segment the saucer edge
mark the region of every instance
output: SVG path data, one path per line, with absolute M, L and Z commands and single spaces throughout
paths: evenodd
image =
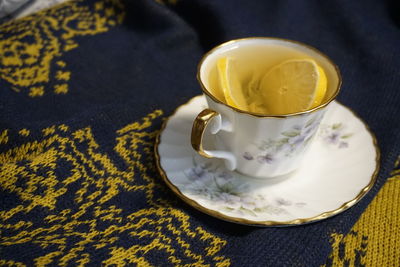
M 202 95 L 198 95 L 190 99 L 185 103 L 177 107 L 172 114 L 167 117 L 163 123 L 156 137 L 154 148 L 156 167 L 161 177 L 170 189 L 181 199 L 187 204 L 202 212 L 218 219 L 239 224 L 263 227 L 276 227 L 293 226 L 307 224 L 315 222 L 332 217 L 350 208 L 360 201 L 372 188 L 376 182 L 380 167 L 380 151 L 378 146 L 376 137 L 365 122 L 351 109 L 335 100 L 334 102 L 348 110 L 364 125 L 365 129 L 370 135 L 372 139 L 376 154 L 375 160 L 376 166 L 369 183 L 359 192 L 355 198 L 342 204 L 339 208 L 329 211 L 324 212 L 318 215 L 308 218 L 303 218 L 287 221 L 274 221 L 270 220 L 266 221 L 255 221 L 226 215 L 214 210 L 209 209 L 201 205 L 194 200 L 184 195 L 168 178 L 160 162 L 161 158 L 158 151 L 158 148 L 161 141 L 161 136 L 169 121 L 183 106 L 190 105 L 193 100 L 204 96 Z

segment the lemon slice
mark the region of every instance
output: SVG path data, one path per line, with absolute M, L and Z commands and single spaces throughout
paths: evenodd
M 261 80 L 260 85 L 263 101 L 271 113 L 278 114 L 284 114 L 304 111 L 320 104 L 325 96 L 327 88 L 327 78 L 322 68 L 312 59 L 297 59 L 293 60 L 288 60 L 272 68 Z
M 239 109 L 243 110 L 247 110 L 248 106 L 246 99 L 243 93 L 243 89 L 240 81 L 238 75 L 233 59 L 226 57 L 222 57 L 217 60 L 217 66 L 220 84 L 227 104 Z
M 316 92 L 315 99 L 311 108 L 315 107 L 322 103 L 323 100 L 327 90 L 327 78 L 325 73 L 323 69 L 318 65 L 317 65 L 318 67 L 319 79 Z

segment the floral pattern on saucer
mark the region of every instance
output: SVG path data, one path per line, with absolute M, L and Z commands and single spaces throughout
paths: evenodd
M 353 135 L 353 133 L 346 132 L 346 126 L 342 123 L 335 123 L 331 125 L 321 125 L 321 127 L 319 135 L 322 137 L 326 144 L 332 145 L 337 147 L 340 148 L 348 148 L 349 146 L 349 140 Z
M 340 213 L 357 203 L 372 187 L 376 181 L 379 165 L 379 150 L 374 137 L 364 122 L 357 117 L 350 109 L 334 101 L 326 112 L 323 120 L 306 155 L 302 166 L 287 179 L 259 179 L 227 170 L 222 160 L 202 158 L 190 146 L 191 118 L 195 118 L 207 102 L 205 96 L 198 96 L 183 105 L 167 120 L 156 141 L 156 164 L 162 178 L 171 189 L 188 204 L 211 216 L 228 221 L 243 224 L 262 226 L 290 226 L 319 221 Z M 253 149 L 246 149 L 249 153 L 242 155 L 258 164 L 257 157 L 261 154 L 256 143 Z M 304 136 L 307 129 L 289 127 L 300 131 L 300 136 Z M 282 135 L 276 139 L 296 137 Z M 264 161 L 271 160 L 266 156 Z
M 183 172 L 187 178 L 187 183 L 182 184 L 182 188 L 184 192 L 212 203 L 217 206 L 219 210 L 223 210 L 238 215 L 244 215 L 257 216 L 263 213 L 279 215 L 280 214 L 286 213 L 285 207 L 294 205 L 299 208 L 303 207 L 307 204 L 302 202 L 297 203 L 283 198 L 279 198 L 268 200 L 268 196 L 250 193 L 250 187 L 248 183 L 242 181 L 237 177 L 237 173 L 228 171 L 223 166 L 211 161 L 197 162 L 201 160 L 196 155 L 193 159 L 193 166 Z

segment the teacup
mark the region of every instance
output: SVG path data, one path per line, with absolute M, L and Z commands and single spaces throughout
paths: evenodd
M 191 137 L 192 146 L 200 155 L 209 158 L 218 158 L 223 159 L 227 168 L 249 176 L 263 178 L 271 178 L 288 175 L 299 167 L 306 152 L 311 144 L 326 110 L 338 94 L 341 86 L 341 77 L 338 67 L 325 55 L 316 49 L 300 42 L 276 38 L 256 37 L 230 41 L 216 47 L 207 53 L 199 62 L 197 77 L 208 104 L 208 108 L 203 110 L 194 120 Z M 217 59 L 223 56 L 229 56 L 234 57 L 238 55 L 244 60 L 241 65 L 243 74 L 250 70 L 252 61 L 265 62 L 265 68 L 279 62 L 291 58 L 295 55 L 299 57 L 306 56 L 313 59 L 320 66 L 324 69 L 328 82 L 326 95 L 319 105 L 309 110 L 288 114 L 261 114 L 244 111 L 229 105 L 221 100 L 221 92 L 214 88 L 217 70 Z M 217 150 L 212 150 L 202 146 L 206 131 L 215 136 L 214 145 Z

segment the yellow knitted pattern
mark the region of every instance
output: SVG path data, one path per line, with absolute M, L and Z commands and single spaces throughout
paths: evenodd
M 76 40 L 79 36 L 88 36 L 106 32 L 111 28 L 122 23 L 125 14 L 120 0 L 109 0 L 97 1 L 92 8 L 80 4 L 81 0 L 74 0 L 55 7 L 15 21 L 11 21 L 0 26 L 0 78 L 7 81 L 11 86 L 7 86 L 16 92 L 22 92 L 31 97 L 42 97 L 50 88 L 54 94 L 66 94 L 70 90 L 69 83 L 74 74 L 67 68 L 69 63 L 63 58 L 64 54 L 71 50 L 76 49 L 79 45 Z
M 365 266 L 396 267 L 400 267 L 400 184 L 400 156 L 395 164 L 395 168 L 390 177 L 355 225 L 347 236 L 336 233 L 332 234 L 332 246 L 333 250 L 330 256 L 331 266 Z
M 226 241 L 209 232 L 199 225 L 193 225 L 189 216 L 183 211 L 178 209 L 155 170 L 153 147 L 157 131 L 150 128 L 156 119 L 160 124 L 162 111 L 156 110 L 143 118 L 116 131 L 114 148 L 103 149 L 96 139 L 91 126 L 75 129 L 63 124 L 46 127 L 39 132 L 33 130 L 21 129 L 16 131 L 6 130 L 0 132 L 0 145 L 12 147 L 0 154 L 0 189 L 20 200 L 6 205 L 10 207 L 0 211 L 0 248 L 23 245 L 43 248 L 43 255 L 34 259 L 36 266 L 78 266 L 89 265 L 96 256 L 87 251 L 97 251 L 96 255 L 107 255 L 102 264 L 106 266 L 118 266 L 137 264 L 141 266 L 151 266 L 151 260 L 156 250 L 163 252 L 155 255 L 164 255 L 164 262 L 180 266 L 226 266 L 230 266 L 230 260 L 221 254 L 220 250 L 226 245 Z M 137 196 L 132 199 L 142 199 L 143 203 L 132 203 L 127 210 L 118 204 L 122 201 L 131 201 L 126 196 Z M 17 259 L 0 259 L 0 265 L 17 266 L 25 266 Z M 29 141 L 22 141 L 31 138 L 34 133 L 36 137 Z M 45 215 L 38 218 L 38 212 Z M 119 156 L 118 164 L 114 159 Z

